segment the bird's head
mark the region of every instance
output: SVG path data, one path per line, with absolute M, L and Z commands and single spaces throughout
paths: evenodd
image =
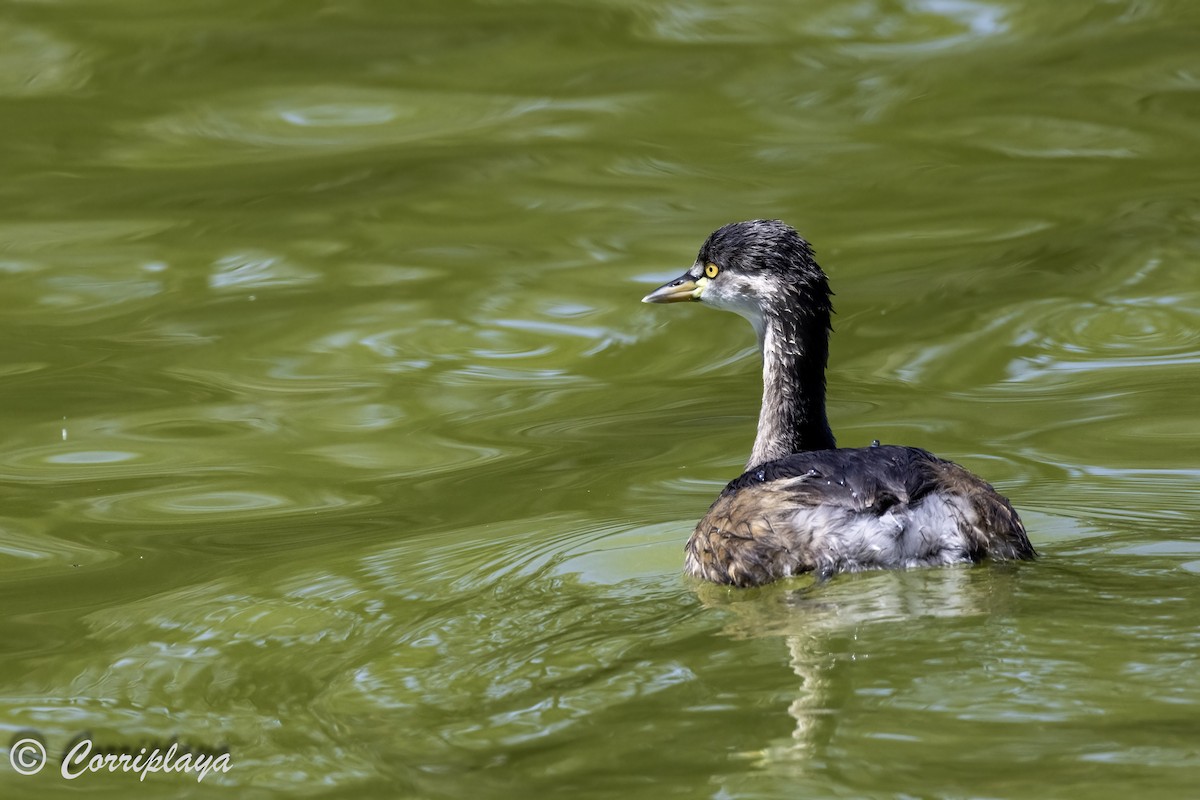
M 799 315 L 814 318 L 823 316 L 827 323 L 830 306 L 827 278 L 814 260 L 811 247 L 793 228 L 778 220 L 754 220 L 725 225 L 710 235 L 701 248 L 695 263 L 682 276 L 666 283 L 642 299 L 649 304 L 695 301 L 737 313 L 751 321 L 761 342 L 768 319 Z

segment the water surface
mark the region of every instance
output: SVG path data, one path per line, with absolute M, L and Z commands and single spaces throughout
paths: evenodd
M 11 3 L 0 21 L 0 318 L 6 346 L 0 364 L 0 726 L 43 736 L 53 762 L 37 777 L 0 769 L 3 795 L 417 797 L 1187 797 L 1199 780 L 1200 427 L 1194 398 L 1200 366 L 1200 14 L 1183 0 L 1039 4 L 937 0 L 739 4 L 721 0 L 476 3 L 112 3 Z M 811 238 L 837 292 L 829 381 L 831 423 L 844 446 L 879 440 L 923 446 L 980 472 L 1015 502 L 1044 558 L 1033 565 L 858 575 L 736 592 L 683 579 L 681 545 L 715 493 L 745 462 L 757 413 L 759 368 L 745 321 L 705 309 L 641 306 L 637 298 L 690 264 L 703 238 L 721 223 L 755 217 L 783 217 Z M 184 775 L 59 777 L 56 756 L 81 732 L 112 746 L 171 739 L 229 749 L 234 769 L 197 783 Z

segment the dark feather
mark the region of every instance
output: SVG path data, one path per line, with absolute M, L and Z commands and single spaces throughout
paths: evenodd
M 786 576 L 815 571 L 821 574 L 867 569 L 1032 558 L 1036 556 L 1014 509 L 991 486 L 955 463 L 943 460 L 917 447 L 886 446 L 802 452 L 758 466 L 729 483 L 698 525 L 686 547 L 689 572 L 709 580 L 742 586 L 762 584 Z

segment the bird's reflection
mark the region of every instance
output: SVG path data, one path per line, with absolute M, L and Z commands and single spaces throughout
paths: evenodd
M 748 591 L 731 590 L 706 584 L 695 587 L 704 604 L 727 609 L 733 615 L 724 632 L 735 638 L 783 637 L 787 645 L 791 666 L 800 681 L 788 712 L 796 722 L 790 742 L 772 744 L 754 755 L 760 765 L 785 765 L 800 769 L 818 758 L 835 733 L 844 700 L 853 689 L 851 676 L 838 665 L 871 657 L 870 648 L 858 646 L 859 637 L 877 626 L 916 626 L 929 619 L 1004 614 L 1012 605 L 1019 566 L 994 564 L 983 567 L 904 571 L 879 571 L 840 576 L 830 581 L 811 581 Z

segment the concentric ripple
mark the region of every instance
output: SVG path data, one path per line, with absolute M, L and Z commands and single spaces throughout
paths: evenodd
M 189 111 L 152 120 L 132 134 L 132 139 L 109 154 L 113 161 L 163 167 L 184 167 L 284 159 L 427 141 L 438 142 L 495 128 L 547 105 L 543 100 L 489 95 L 449 94 L 432 91 L 371 89 L 340 86 L 314 86 L 298 90 L 292 87 L 257 88 L 199 103 Z

